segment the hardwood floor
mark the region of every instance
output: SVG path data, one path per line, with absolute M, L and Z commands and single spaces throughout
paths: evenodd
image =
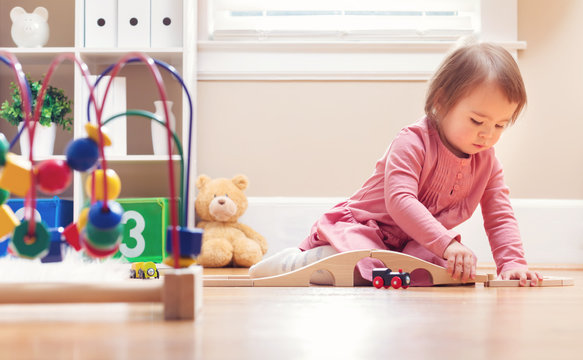
M 303 359 L 533 359 L 583 359 L 583 271 L 546 271 L 544 275 L 567 276 L 575 278 L 575 286 L 546 288 L 485 288 L 481 285 L 448 287 L 412 288 L 405 290 L 378 290 L 372 287 L 342 288 L 325 287 L 291 288 L 204 288 L 204 311 L 195 322 L 164 322 L 160 304 L 129 304 L 0 305 L 0 359 Z

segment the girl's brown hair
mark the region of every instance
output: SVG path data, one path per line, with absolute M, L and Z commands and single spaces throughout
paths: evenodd
M 519 104 L 509 122 L 514 123 L 526 104 L 527 98 L 523 81 L 518 66 L 510 53 L 500 46 L 489 43 L 475 43 L 457 48 L 446 58 L 432 78 L 430 82 L 426 98 L 425 111 L 428 117 L 433 121 L 437 121 L 440 115 L 444 115 L 465 96 L 482 83 L 488 80 L 496 81 L 510 102 Z

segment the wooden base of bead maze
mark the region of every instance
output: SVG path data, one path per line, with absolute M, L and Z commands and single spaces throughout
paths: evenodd
M 163 304 L 164 320 L 195 320 L 197 314 L 202 308 L 202 267 L 196 266 L 183 269 L 166 269 L 163 279 L 139 280 L 130 280 L 118 282 L 84 283 L 10 283 L 0 284 L 0 304 L 95 303 L 144 303 L 159 302 Z
M 261 278 L 252 278 L 248 275 L 205 275 L 202 283 L 206 287 L 310 287 L 310 279 L 313 273 L 319 270 L 324 270 L 330 273 L 334 280 L 333 286 L 340 287 L 354 287 L 354 269 L 357 263 L 364 258 L 369 257 L 381 260 L 385 266 L 394 270 L 399 269 L 410 273 L 418 269 L 423 269 L 431 275 L 433 285 L 456 285 L 482 283 L 488 287 L 519 287 L 519 280 L 497 280 L 493 274 L 477 274 L 475 280 L 465 281 L 452 279 L 445 268 L 403 253 L 383 250 L 357 250 L 336 254 L 291 272 L 274 276 Z M 574 281 L 570 278 L 544 277 L 543 281 L 539 283 L 538 287 L 553 286 L 564 286 L 573 285 Z

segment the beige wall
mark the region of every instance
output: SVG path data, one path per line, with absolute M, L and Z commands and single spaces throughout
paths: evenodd
M 247 174 L 251 180 L 248 196 L 347 196 L 354 192 L 371 173 L 375 163 L 400 128 L 418 119 L 422 114 L 426 83 L 395 81 L 290 81 L 286 82 L 220 81 L 200 81 L 198 91 L 198 172 L 215 177 L 229 177 L 237 173 Z M 578 106 L 583 100 L 583 53 L 578 36 L 583 33 L 583 1 L 520 0 L 519 5 L 519 40 L 527 41 L 527 49 L 519 52 L 519 60 L 529 95 L 529 105 L 519 122 L 504 135 L 497 147 L 497 152 L 505 167 L 507 181 L 515 198 L 570 198 L 583 199 L 583 118 Z

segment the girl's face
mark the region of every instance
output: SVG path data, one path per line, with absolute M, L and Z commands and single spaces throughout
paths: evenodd
M 489 80 L 483 85 L 476 88 L 454 105 L 447 114 L 438 121 L 439 134 L 442 141 L 449 150 L 459 157 L 465 157 L 488 149 L 496 144 L 505 128 L 509 125 L 512 116 L 518 104 L 510 102 L 497 84 Z

